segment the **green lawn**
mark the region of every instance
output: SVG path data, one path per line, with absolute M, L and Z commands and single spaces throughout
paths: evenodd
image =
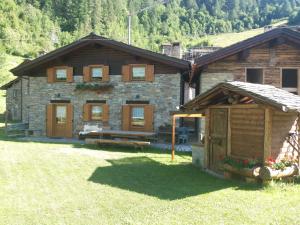
M 127 149 L 114 149 L 98 150 L 79 145 L 63 144 L 31 143 L 23 143 L 1 138 L 0 143 L 0 224 L 20 224 L 24 225 L 43 224 L 168 224 L 300 224 L 300 185 L 295 184 L 281 185 L 270 188 L 262 188 L 258 185 L 251 185 L 236 181 L 227 181 L 215 178 L 200 171 L 191 165 L 191 156 L 185 154 L 176 156 L 176 162 L 172 163 L 170 159 L 170 155 L 151 150 L 146 150 L 142 152 L 131 151 Z

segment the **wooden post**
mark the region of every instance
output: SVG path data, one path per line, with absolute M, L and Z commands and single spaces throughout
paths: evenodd
M 264 145 L 264 155 L 263 153 L 264 161 L 268 160 L 266 159 L 271 156 L 272 138 L 272 109 L 268 108 L 266 108 L 265 111 L 265 122 Z
M 175 137 L 176 127 L 176 117 L 174 114 L 172 117 L 172 161 L 174 160 L 175 154 L 175 141 L 176 135 Z
M 209 108 L 205 110 L 205 147 L 204 162 L 205 168 L 208 168 L 209 166 L 209 157 L 210 157 L 209 153 L 210 149 L 209 150 L 210 142 L 210 110 Z
M 227 120 L 228 124 L 227 139 L 227 156 L 230 156 L 231 154 L 231 108 L 228 108 L 228 118 Z
M 5 135 L 9 134 L 8 133 L 8 111 L 6 108 L 5 115 Z

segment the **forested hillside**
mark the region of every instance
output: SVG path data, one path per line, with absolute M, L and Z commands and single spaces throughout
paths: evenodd
M 270 23 L 275 20 L 296 14 L 300 5 L 299 0 L 169 0 L 164 4 L 158 3 L 159 0 L 45 0 L 1 0 L 0 5 L 0 50 L 9 54 L 30 57 L 34 57 L 42 51 L 48 51 L 54 48 L 68 43 L 92 31 L 102 35 L 126 42 L 127 38 L 127 14 L 133 13 L 132 28 L 133 44 L 142 47 L 157 51 L 162 42 L 178 40 L 182 42 L 184 46 L 202 44 L 212 44 L 203 41 L 202 37 L 207 34 L 214 34 L 228 32 L 239 32 L 250 29 L 261 27 Z M 136 13 L 141 9 L 151 5 L 155 6 L 143 12 Z

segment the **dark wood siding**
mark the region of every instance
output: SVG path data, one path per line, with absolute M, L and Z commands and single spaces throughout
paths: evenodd
M 231 109 L 231 119 L 230 117 L 231 125 L 231 155 L 233 156 L 247 158 L 262 158 L 264 149 L 264 130 L 265 126 L 264 121 L 264 109 Z
M 122 66 L 129 64 L 147 64 L 155 66 L 155 74 L 174 74 L 180 72 L 179 70 L 174 67 L 150 60 L 145 59 L 138 56 L 133 55 L 107 47 L 96 45 L 90 45 L 74 51 L 70 54 L 63 57 L 58 58 L 49 63 L 40 66 L 36 69 L 28 72 L 30 75 L 39 76 L 46 76 L 46 68 L 54 66 L 70 66 L 74 68 L 74 76 L 83 75 L 83 66 L 91 65 L 96 64 L 109 65 L 110 75 L 122 75 Z
M 300 68 L 300 47 L 288 41 L 287 43 L 272 47 L 267 43 L 260 45 L 250 49 L 248 57 L 243 60 L 239 59 L 239 55 L 237 54 L 219 60 L 213 63 L 208 65 L 203 71 L 203 73 L 210 73 L 213 75 L 216 73 L 228 73 L 232 74 L 235 80 L 242 81 L 246 80 L 245 72 L 247 68 L 262 68 L 264 72 L 264 84 L 269 84 L 281 88 L 281 81 L 280 76 L 281 72 L 281 68 Z

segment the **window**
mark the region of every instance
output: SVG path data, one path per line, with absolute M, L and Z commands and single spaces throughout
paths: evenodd
M 13 98 L 17 98 L 18 96 L 18 90 L 14 89 L 13 92 Z
M 56 106 L 56 123 L 59 124 L 65 124 L 66 122 L 67 113 L 67 109 L 66 106 Z
M 91 76 L 92 80 L 102 80 L 103 76 L 103 68 L 101 67 L 92 67 L 91 70 Z
M 250 83 L 263 84 L 263 69 L 247 69 L 246 72 L 246 81 Z
M 102 120 L 103 113 L 103 109 L 101 105 L 92 105 L 91 108 L 91 120 Z
M 144 127 L 145 125 L 145 124 L 144 107 L 132 107 L 131 114 L 131 125 L 137 127 Z
M 55 71 L 55 75 L 56 81 L 66 81 L 67 79 L 67 69 L 56 69 Z
M 145 80 L 146 74 L 146 66 L 133 66 L 132 69 L 132 80 L 137 81 L 141 81 Z
M 282 69 L 282 76 L 281 81 L 282 85 L 282 89 L 286 90 L 295 94 L 299 93 L 298 92 L 298 69 Z

